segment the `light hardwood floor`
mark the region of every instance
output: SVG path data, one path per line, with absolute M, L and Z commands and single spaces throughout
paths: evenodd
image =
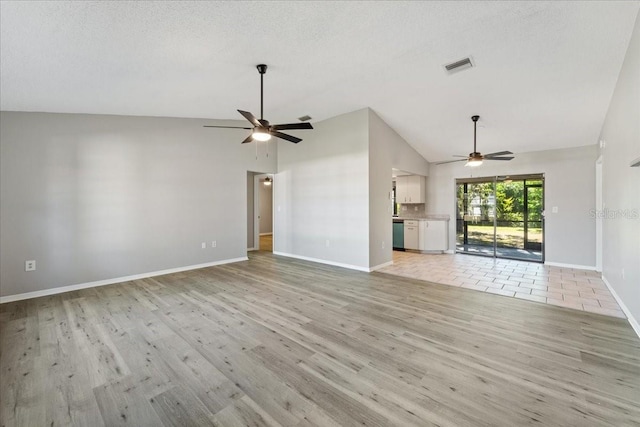
M 270 233 L 270 235 L 263 235 L 259 237 L 259 242 L 260 248 L 258 248 L 262 251 L 272 252 L 273 250 L 273 237 Z
M 223 426 L 283 425 L 288 426 L 517 426 L 521 425 L 608 426 L 640 425 L 640 341 L 626 320 L 379 273 L 368 274 L 255 252 L 249 261 L 0 305 L 1 426 L 109 425 L 156 426 L 218 425 Z

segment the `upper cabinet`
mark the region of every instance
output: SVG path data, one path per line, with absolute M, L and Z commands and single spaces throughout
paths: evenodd
M 396 201 L 399 203 L 426 203 L 426 181 L 424 176 L 416 175 L 408 175 L 406 176 L 400 176 L 396 177 Z

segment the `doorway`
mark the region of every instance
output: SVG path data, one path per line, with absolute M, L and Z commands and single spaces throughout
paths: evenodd
M 521 260 L 544 262 L 544 174 L 501 176 L 461 179 L 456 180 L 456 252 L 462 253 Z
M 253 233 L 253 250 L 257 250 L 273 252 L 273 195 L 274 179 L 272 174 L 255 174 L 253 177 L 253 223 L 251 228 Z

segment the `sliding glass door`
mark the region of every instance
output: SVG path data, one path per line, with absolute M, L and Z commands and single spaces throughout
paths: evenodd
M 536 175 L 502 176 L 462 179 L 456 181 L 457 205 L 457 252 L 505 258 L 522 259 L 543 262 L 544 258 L 543 232 L 544 228 L 543 214 L 544 188 L 544 178 L 542 174 Z

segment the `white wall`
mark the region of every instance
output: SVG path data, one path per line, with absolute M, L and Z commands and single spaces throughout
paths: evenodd
M 541 173 L 545 173 L 545 261 L 552 263 L 568 264 L 593 268 L 595 264 L 595 221 L 591 213 L 595 205 L 595 169 L 594 165 L 598 155 L 596 145 L 584 147 L 523 153 L 517 153 L 511 162 L 488 161 L 476 168 L 465 167 L 463 162 L 436 165 L 432 165 L 427 183 L 427 210 L 432 213 L 441 213 L 448 214 L 455 219 L 455 178 L 476 177 Z M 450 248 L 455 248 L 455 220 L 449 222 Z M 558 213 L 550 213 L 553 206 L 558 207 Z
M 627 311 L 634 319 L 636 330 L 640 335 L 640 329 L 637 323 L 640 319 L 640 167 L 630 168 L 630 162 L 640 156 L 640 14 L 636 19 L 634 30 L 621 71 L 601 133 L 601 139 L 606 142 L 606 147 L 602 150 L 603 164 L 603 202 L 608 213 L 603 220 L 603 276 L 611 286 L 626 307 Z
M 314 130 L 296 133 L 304 140 L 297 145 L 282 140 L 278 142 L 278 171 L 274 183 L 274 234 L 277 238 L 274 243 L 274 252 L 315 259 L 367 270 L 369 263 L 369 203 L 368 110 L 364 109 L 314 123 Z
M 302 135 L 304 141 L 297 145 L 279 142 L 278 174 L 274 185 L 276 252 L 367 270 L 392 261 L 392 214 L 390 196 L 392 185 L 392 167 L 426 176 L 429 170 L 428 162 L 421 156 L 374 112 L 367 108 L 316 123 L 313 130 Z
M 427 176 L 429 172 L 429 163 L 372 110 L 369 110 L 369 205 L 370 215 L 369 220 L 370 262 L 369 266 L 372 268 L 392 261 L 392 207 L 390 197 L 392 189 L 392 167 L 419 175 Z
M 260 223 L 259 234 L 265 234 L 272 233 L 273 228 L 272 225 L 273 220 L 272 207 L 272 201 L 273 185 L 264 185 L 264 180 L 261 180 L 260 185 L 259 203 L 260 203 L 259 209 L 260 213 Z
M 263 151 L 257 161 L 253 144 L 240 144 L 244 136 L 241 131 L 203 128 L 203 120 L 89 115 L 2 112 L 0 132 L 0 295 L 6 296 L 242 257 L 246 256 L 247 230 L 247 170 L 275 171 L 275 156 L 265 157 Z M 24 272 L 24 261 L 37 260 L 37 271 Z M 211 248 L 211 240 L 217 240 L 217 248 Z M 207 249 L 201 249 L 201 242 L 207 242 Z

